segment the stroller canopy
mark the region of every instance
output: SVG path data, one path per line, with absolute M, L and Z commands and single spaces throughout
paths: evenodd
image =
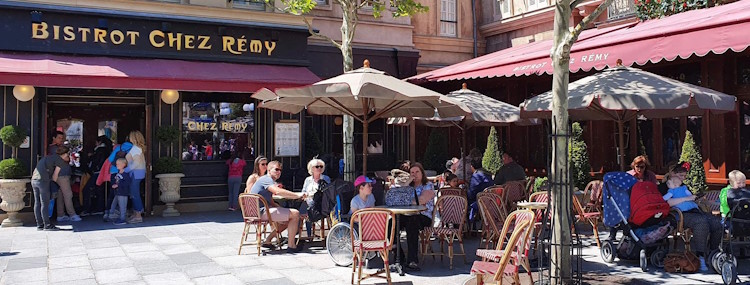
M 603 182 L 603 200 L 604 224 L 609 227 L 614 227 L 621 223 L 627 224 L 630 214 L 630 195 L 632 186 L 637 183 L 637 179 L 631 175 L 625 172 L 611 172 L 604 175 Z M 624 218 L 618 213 L 617 208 L 623 214 Z

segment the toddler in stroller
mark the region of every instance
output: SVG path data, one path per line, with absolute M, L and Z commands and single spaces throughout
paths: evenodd
M 658 267 L 663 267 L 663 260 L 666 256 L 668 243 L 664 242 L 674 228 L 673 222 L 668 218 L 670 210 L 669 206 L 664 200 L 653 182 L 639 182 L 632 176 L 624 172 L 611 172 L 604 175 L 603 200 L 604 222 L 605 226 L 610 227 L 610 233 L 607 239 L 603 244 L 601 250 L 601 257 L 606 263 L 613 263 L 616 256 L 622 259 L 639 259 L 642 270 L 646 271 L 648 266 L 647 253 L 650 253 L 651 262 Z M 617 232 L 623 230 L 623 236 L 615 245 Z
M 750 235 L 750 191 L 746 187 L 746 177 L 740 170 L 732 170 L 728 176 L 730 185 L 723 189 L 719 198 L 721 205 L 722 224 L 724 225 L 726 235 L 722 240 L 718 250 L 714 250 L 709 254 L 710 266 L 713 270 L 721 274 L 724 284 L 734 284 L 737 280 L 737 261 L 733 251 L 734 246 L 739 246 L 744 249 L 750 244 L 747 240 Z

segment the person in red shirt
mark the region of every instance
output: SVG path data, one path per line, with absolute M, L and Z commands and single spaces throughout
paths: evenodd
M 228 184 L 229 200 L 228 209 L 231 211 L 235 211 L 238 205 L 238 199 L 240 186 L 242 183 L 242 177 L 244 170 L 245 165 L 246 167 L 246 162 L 235 154 L 226 163 L 228 167 Z
M 205 142 L 205 147 L 204 145 L 206 160 L 212 160 L 213 158 L 213 152 L 212 143 L 208 140 L 207 139 L 203 142 Z

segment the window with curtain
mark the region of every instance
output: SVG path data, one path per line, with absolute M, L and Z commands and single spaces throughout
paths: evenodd
M 456 0 L 441 0 L 440 26 L 440 32 L 439 30 L 441 36 L 448 36 L 453 37 L 457 36 L 457 25 L 456 4 Z
M 528 6 L 528 11 L 530 11 L 540 9 L 548 6 L 548 1 L 546 0 L 527 0 Z
M 265 2 L 261 0 L 232 0 L 232 7 L 235 8 L 264 11 L 265 9 Z
M 495 15 L 501 15 L 505 17 L 511 16 L 511 1 L 513 0 L 492 0 L 494 4 L 494 9 Z

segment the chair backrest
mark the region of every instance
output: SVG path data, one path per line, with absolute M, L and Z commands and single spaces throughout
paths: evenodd
M 507 217 L 508 213 L 507 209 L 505 205 L 502 201 L 502 196 L 498 194 L 489 192 L 482 192 L 477 195 L 477 200 L 479 204 L 480 198 L 482 198 L 484 203 L 488 205 L 488 209 L 497 213 L 496 216 L 500 218 L 499 221 L 504 221 Z
M 577 197 L 578 196 L 573 195 L 572 200 L 573 206 L 576 213 L 578 215 L 582 218 L 585 212 L 580 202 Z
M 497 249 L 502 249 L 503 243 L 508 236 L 508 233 L 512 232 L 517 226 L 519 224 L 527 221 L 533 224 L 536 220 L 536 215 L 533 211 L 529 210 L 517 210 L 510 213 L 506 219 L 502 230 L 500 235 L 501 239 L 498 243 Z
M 720 200 L 719 202 L 720 191 L 708 191 L 704 196 L 699 199 L 698 203 L 701 204 L 705 205 L 709 210 L 713 212 L 717 212 L 720 211 Z
M 534 193 L 534 186 L 536 178 L 535 176 L 528 176 L 526 180 L 526 192 L 530 194 L 533 193 Z
M 504 190 L 502 186 L 500 185 L 494 185 L 488 187 L 483 190 L 484 193 L 493 193 L 501 196 L 504 194 Z
M 449 195 L 466 196 L 466 192 L 463 190 L 459 188 L 440 188 L 442 189 L 438 189 L 438 197 L 444 196 L 445 195 Z
M 584 194 L 583 198 L 588 200 L 586 201 L 578 201 L 583 203 L 581 204 L 586 206 L 586 208 L 594 208 L 600 211 L 602 203 L 602 196 L 603 180 L 593 180 L 587 184 L 584 190 Z
M 444 227 L 457 226 L 457 228 L 462 230 L 466 220 L 468 206 L 466 197 L 459 195 L 443 195 L 438 200 L 436 206 L 440 215 L 440 226 Z
M 496 202 L 496 195 L 491 193 L 480 193 L 477 197 L 477 201 L 479 206 L 481 217 L 482 217 L 483 227 L 488 230 L 492 230 L 499 233 L 501 229 L 499 224 L 502 224 L 505 219 L 505 215 L 503 215 L 502 211 Z
M 511 260 L 512 253 L 516 253 L 518 257 L 523 253 L 524 247 L 521 243 L 527 237 L 531 227 L 532 227 L 532 221 L 520 221 L 515 227 L 507 244 L 504 249 L 503 254 L 500 259 L 499 267 L 494 276 L 494 281 L 501 281 L 505 273 L 505 268 Z
M 525 181 L 521 180 L 519 181 L 510 181 L 502 185 L 504 192 L 504 197 L 509 205 L 521 201 L 526 200 L 527 196 L 525 186 Z
M 383 242 L 383 247 L 390 247 L 393 243 L 395 228 L 395 216 L 393 212 L 387 209 L 368 208 L 359 210 L 353 213 L 351 217 L 351 221 L 358 224 L 359 241 L 364 242 Z M 352 230 L 351 237 L 353 243 L 356 238 Z
M 239 202 L 242 214 L 244 220 L 254 222 L 263 219 L 262 214 L 261 207 L 268 209 L 268 205 L 264 198 L 261 195 L 257 194 L 242 193 L 239 197 Z M 271 221 L 270 211 L 265 211 L 267 216 L 267 220 Z

